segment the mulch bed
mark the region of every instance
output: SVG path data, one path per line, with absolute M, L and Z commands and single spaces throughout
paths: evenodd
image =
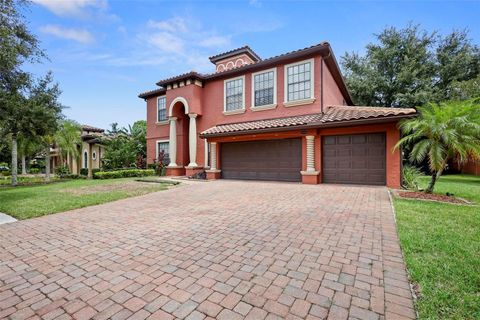
M 451 196 L 450 196 L 439 194 L 431 194 L 423 192 L 413 191 L 398 191 L 397 193 L 399 197 L 406 198 L 424 200 L 426 200 L 444 202 L 450 203 L 465 204 L 469 204 L 471 203 L 465 200 Z

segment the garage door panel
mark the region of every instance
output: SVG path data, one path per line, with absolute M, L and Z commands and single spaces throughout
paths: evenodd
M 368 169 L 369 167 L 369 165 L 367 160 L 353 160 L 352 163 L 352 169 Z
M 350 145 L 351 143 L 351 136 L 337 136 L 337 145 L 346 145 L 344 144 Z
M 371 184 L 382 185 L 386 185 L 386 158 L 385 133 L 376 133 L 374 134 L 342 135 L 343 136 L 327 136 L 322 138 L 322 169 L 323 181 L 327 183 Z
M 326 136 L 328 137 L 324 137 L 323 142 L 324 145 L 336 145 L 336 137 L 334 136 Z
M 268 180 L 289 181 L 301 181 L 301 177 L 300 173 L 302 164 L 301 139 L 284 139 L 282 140 L 273 140 L 242 142 L 228 143 L 222 144 L 221 155 L 222 177 L 228 179 Z
M 367 137 L 364 135 L 354 135 L 356 136 L 352 136 L 352 144 L 366 144 L 367 142 Z

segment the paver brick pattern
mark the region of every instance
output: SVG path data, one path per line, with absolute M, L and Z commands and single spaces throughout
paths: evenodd
M 0 226 L 0 318 L 24 319 L 260 319 L 413 319 L 415 315 L 387 188 L 379 187 L 253 182 L 219 180 L 205 183 L 191 183 L 169 190 L 101 205 Z

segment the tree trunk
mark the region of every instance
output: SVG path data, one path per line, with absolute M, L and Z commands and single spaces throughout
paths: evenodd
M 49 145 L 46 149 L 46 166 L 45 181 L 50 181 L 50 159 L 51 161 L 50 152 L 50 147 Z
M 26 157 L 23 153 L 21 157 L 22 165 L 22 175 L 26 175 L 27 174 L 26 167 Z
M 430 183 L 429 184 L 425 192 L 430 194 L 433 193 L 434 187 L 436 183 L 436 182 L 441 175 L 443 171 L 444 170 L 440 170 L 437 172 L 432 174 Z
M 17 138 L 16 134 L 12 134 L 12 151 L 11 174 L 12 178 L 11 179 L 12 185 L 15 186 L 17 185 L 18 163 L 17 144 Z

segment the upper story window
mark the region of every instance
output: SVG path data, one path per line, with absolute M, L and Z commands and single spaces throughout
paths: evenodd
M 252 74 L 252 92 L 253 98 L 252 107 L 258 107 L 272 105 L 276 104 L 276 69 L 269 70 Z
M 164 96 L 157 98 L 157 122 L 163 121 L 167 120 L 166 100 L 166 97 Z
M 245 91 L 244 76 L 236 78 L 227 80 L 224 83 L 224 111 L 229 112 L 227 111 L 241 110 L 245 108 L 245 104 L 244 93 Z
M 285 67 L 285 102 L 304 100 L 313 98 L 313 59 L 309 60 L 287 65 Z

